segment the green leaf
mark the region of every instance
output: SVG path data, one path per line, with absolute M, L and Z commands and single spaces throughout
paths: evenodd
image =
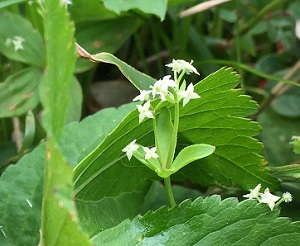
M 125 245 L 227 245 L 295 245 L 300 239 L 300 222 L 293 222 L 286 218 L 278 218 L 279 210 L 272 211 L 264 204 L 257 205 L 255 201 L 247 200 L 240 203 L 234 198 L 229 198 L 222 201 L 218 196 L 204 198 L 198 198 L 194 202 L 186 201 L 171 209 L 165 207 L 153 212 L 149 212 L 143 216 L 138 216 L 131 221 L 126 220 L 117 226 L 102 232 L 91 239 L 95 245 L 119 245 L 120 241 Z
M 115 18 L 116 14 L 106 9 L 101 1 L 97 0 L 89 0 L 88 5 L 85 1 L 79 0 L 72 0 L 72 4 L 68 6 L 68 8 L 71 14 L 72 19 L 77 23 L 85 21 L 94 21 L 111 18 Z
M 164 20 L 167 9 L 167 0 L 158 0 L 154 1 L 142 0 L 136 0 L 126 1 L 118 0 L 112 1 L 106 0 L 102 0 L 106 8 L 115 12 L 115 13 L 119 14 L 124 11 L 128 11 L 133 9 L 137 9 L 145 13 L 152 14 L 156 15 L 157 16 L 162 20 L 160 21 Z
M 30 64 L 35 66 L 42 67 L 44 66 L 45 59 L 44 54 L 44 47 L 42 38 L 40 34 L 35 30 L 34 30 L 29 21 L 19 15 L 12 14 L 4 10 L 0 10 L 0 19 L 2 20 L 0 23 L 0 52 L 9 58 L 15 60 Z M 13 42 L 15 37 L 19 37 L 23 39 L 21 43 L 23 48 L 17 50 Z
M 235 184 L 247 190 L 255 186 L 259 183 L 273 190 L 278 188 L 278 182 L 264 166 L 263 160 L 260 155 L 263 145 L 256 140 L 251 138 L 259 133 L 260 129 L 259 124 L 243 117 L 253 114 L 257 111 L 257 104 L 247 96 L 243 95 L 241 90 L 238 89 L 232 90 L 239 82 L 239 76 L 230 69 L 223 68 L 207 77 L 195 86 L 195 92 L 201 96 L 201 98 L 190 102 L 181 111 L 178 141 L 178 145 L 183 147 L 189 144 L 209 144 L 216 147 L 216 151 L 211 155 L 204 159 L 197 161 L 192 165 L 187 166 L 182 170 L 183 176 L 188 177 L 193 182 L 205 185 L 211 185 L 218 183 L 228 186 Z
M 154 84 L 155 80 L 149 76 L 140 72 L 124 62 L 112 55 L 112 54 L 104 52 L 94 55 L 89 54 L 88 52 L 78 45 L 77 46 L 77 52 L 80 57 L 87 59 L 89 59 L 94 62 L 102 62 L 116 65 L 118 68 L 129 81 L 136 87 L 140 90 L 148 90 L 150 85 Z
M 171 169 L 174 174 L 176 172 L 185 166 L 196 160 L 198 160 L 206 157 L 210 155 L 215 151 L 215 147 L 207 144 L 195 144 L 186 147 L 179 152 L 174 161 L 172 164 L 172 168 Z
M 130 104 L 124 105 L 118 108 L 108 108 L 100 111 L 95 114 L 85 118 L 85 119 L 80 122 L 73 122 L 66 125 L 63 131 L 62 137 L 60 140 L 59 145 L 62 152 L 68 161 L 69 165 L 73 168 L 84 158 L 98 146 L 103 140 L 122 120 L 125 116 L 135 108 L 135 102 Z
M 294 151 L 296 154 L 300 154 L 300 137 L 298 136 L 293 136 L 292 139 L 293 140 L 292 143 L 294 146 Z
M 126 16 L 127 17 L 121 17 L 114 19 L 103 20 L 97 21 L 87 21 L 80 23 L 76 24 L 76 40 L 80 45 L 93 54 L 95 53 L 104 52 L 115 53 L 128 39 L 137 29 L 142 23 L 135 18 Z M 78 59 L 76 66 L 76 72 L 82 72 L 87 70 L 91 68 L 94 64 L 88 61 L 82 59 Z
M 300 164 L 292 164 L 290 165 L 274 167 L 271 167 L 272 174 L 280 180 L 282 181 L 280 182 L 299 182 L 300 180 Z
M 265 159 L 269 162 L 271 166 L 282 166 L 293 162 L 298 160 L 298 156 L 293 153 L 293 147 L 290 143 L 293 136 L 300 136 L 300 131 L 299 118 L 289 118 L 281 116 L 274 112 L 271 108 L 267 108 L 267 109 L 258 115 L 258 121 L 262 127 L 262 131 L 260 134 L 260 138 L 265 148 Z
M 83 96 L 82 91 L 81 85 L 75 77 L 73 77 L 69 93 L 69 101 L 67 111 L 66 123 L 69 123 L 73 121 L 79 121 L 81 117 L 82 107 Z
M 72 186 L 72 170 L 65 160 L 62 154 L 58 150 L 54 142 L 48 139 L 47 146 L 45 178 L 44 185 L 44 190 L 42 214 L 42 219 L 41 238 L 40 245 L 91 245 L 85 235 L 84 235 L 76 222 L 76 215 L 74 210 L 70 211 L 70 205 L 71 201 L 66 202 L 66 198 L 59 201 L 60 195 L 56 195 L 57 191 L 69 186 Z M 71 198 L 72 196 L 71 190 L 65 190 L 67 193 L 67 197 Z
M 20 151 L 20 152 L 24 152 L 25 151 L 29 148 L 30 148 L 33 143 L 35 135 L 35 118 L 31 110 L 29 111 L 28 111 L 25 122 L 25 130 L 24 137 L 21 150 Z
M 3 0 L 0 4 L 0 8 L 2 8 L 15 4 L 25 2 L 28 0 Z
M 160 162 L 162 166 L 166 166 L 167 160 L 170 150 L 172 136 L 173 126 L 171 119 L 171 114 L 168 108 L 164 107 L 160 111 L 157 122 L 157 127 L 156 142 L 157 152 L 159 156 Z
M 25 114 L 29 110 L 34 109 L 38 105 L 39 101 L 38 86 L 41 81 L 42 73 L 41 69 L 35 68 L 27 68 L 9 76 L 3 83 L 0 83 L 0 117 L 10 117 L 19 116 Z
M 44 80 L 44 87 L 42 92 L 44 100 L 42 100 L 44 106 L 43 119 L 43 123 L 49 135 L 58 140 L 61 136 L 66 119 L 66 111 L 68 106 L 69 96 L 69 92 L 76 60 L 75 50 L 74 33 L 74 28 L 73 24 L 69 22 L 69 17 L 67 13 L 66 7 L 62 5 L 61 1 L 57 0 L 51 1 L 45 1 L 45 10 L 46 12 L 44 22 L 46 44 L 47 62 L 46 73 Z
M 0 230 L 0 245 L 22 245 L 27 246 L 34 245 L 38 245 L 40 232 L 39 234 L 41 222 L 41 212 L 43 188 L 43 175 L 45 159 L 46 148 L 45 144 L 41 144 L 29 154 L 20 159 L 17 165 L 12 165 L 7 168 L 0 178 L 0 208 L 1 212 L 0 221 L 0 225 L 5 234 Z

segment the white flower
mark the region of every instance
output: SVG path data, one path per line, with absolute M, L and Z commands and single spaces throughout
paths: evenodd
M 145 159 L 147 160 L 151 158 L 155 158 L 155 159 L 159 157 L 156 152 L 156 147 L 151 148 L 151 149 L 147 147 L 143 147 L 143 149 L 145 152 Z
M 267 206 L 269 206 L 272 211 L 275 205 L 275 201 L 276 202 L 281 198 L 270 193 L 268 188 L 266 188 L 264 192 L 265 193 L 260 193 L 261 198 L 260 203 L 265 203 L 269 205 Z
M 150 105 L 150 101 L 148 101 L 143 105 L 137 105 L 138 110 L 140 114 L 139 115 L 139 123 L 141 123 L 145 117 L 150 118 L 154 118 L 154 116 L 150 110 L 149 111 Z
M 177 92 L 178 97 L 179 95 L 179 99 L 180 101 L 183 97 L 183 108 L 190 100 L 191 99 L 196 99 L 201 97 L 196 93 L 194 91 L 194 87 L 192 83 L 187 87 L 188 88 L 184 91 L 181 91 Z
M 150 86 L 151 89 L 152 87 L 152 94 L 154 98 L 157 95 L 155 94 L 160 94 L 160 92 L 164 95 L 165 95 L 169 92 L 168 89 L 169 87 L 173 87 L 173 88 L 177 87 L 177 85 L 174 80 L 170 79 L 171 76 L 169 74 L 168 76 L 164 76 L 163 79 L 161 79 L 155 82 L 154 86 Z
M 129 161 L 132 157 L 134 151 L 135 152 L 139 147 L 136 143 L 135 145 L 136 140 L 136 139 L 134 140 L 124 148 L 122 150 L 124 153 L 125 151 L 128 158 Z
M 254 189 L 250 189 L 250 193 L 245 195 L 243 195 L 243 197 L 251 199 L 255 198 L 256 200 L 259 196 L 259 192 L 261 188 L 261 184 L 258 184 Z
M 292 200 L 292 195 L 288 192 L 284 192 L 282 196 L 283 200 L 286 202 L 291 202 Z
M 183 60 L 177 60 L 173 59 L 172 62 L 172 63 L 166 65 L 167 67 L 171 67 L 173 72 L 174 70 L 177 73 L 183 72 L 187 74 L 195 73 L 199 75 L 199 74 L 195 67 L 193 65 L 192 67 L 193 59 L 189 64 L 187 61 Z
M 137 100 L 144 102 L 144 101 L 148 101 L 149 99 L 149 95 L 151 92 L 152 91 L 141 90 L 140 93 L 141 94 L 137 96 L 132 100 L 135 101 L 139 101 Z
M 24 41 L 25 43 L 25 39 L 23 37 L 19 36 L 15 36 L 12 41 L 12 43 L 13 43 L 15 47 L 14 46 L 15 51 L 22 50 L 24 49 L 23 44 Z

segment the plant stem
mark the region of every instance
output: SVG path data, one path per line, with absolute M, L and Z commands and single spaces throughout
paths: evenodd
M 164 180 L 165 187 L 167 192 L 169 203 L 171 207 L 174 207 L 176 204 L 173 193 L 171 185 L 170 177 L 166 178 Z

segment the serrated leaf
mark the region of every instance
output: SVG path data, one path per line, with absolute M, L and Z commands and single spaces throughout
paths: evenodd
M 34 30 L 29 21 L 19 15 L 12 14 L 4 10 L 0 10 L 0 19 L 2 20 L 0 23 L 0 52 L 9 58 L 15 60 L 27 63 L 39 67 L 43 67 L 45 62 L 43 41 L 41 35 L 35 30 Z M 15 37 L 19 37 L 23 39 L 21 43 L 23 48 L 17 49 L 13 42 Z
M 34 151 L 20 159 L 17 165 L 12 165 L 7 168 L 0 178 L 0 210 L 2 211 L 0 215 L 0 225 L 5 234 L 0 230 L 0 245 L 22 245 L 26 246 L 37 245 L 39 241 L 39 233 L 41 222 L 41 212 L 43 188 L 43 175 L 45 159 L 46 148 L 45 144 L 41 144 Z
M 46 73 L 44 80 L 44 90 L 42 91 L 44 100 L 41 101 L 44 104 L 43 121 L 44 126 L 46 129 L 49 136 L 58 140 L 61 136 L 66 119 L 66 114 L 69 98 L 69 91 L 71 83 L 76 60 L 74 36 L 74 24 L 69 21 L 66 8 L 59 0 L 55 0 L 51 1 L 45 1 L 45 10 L 46 12 L 44 22 L 46 44 L 47 62 Z
M 300 222 L 293 222 L 286 218 L 278 218 L 279 210 L 271 212 L 265 204 L 261 204 L 257 205 L 255 201 L 247 200 L 240 203 L 234 198 L 229 198 L 222 201 L 218 196 L 204 198 L 198 198 L 194 202 L 186 201 L 171 209 L 165 207 L 153 212 L 149 212 L 143 216 L 138 216 L 131 221 L 126 220 L 117 226 L 108 230 L 101 232 L 92 239 L 95 245 L 117 245 L 121 241 L 123 245 L 219 245 L 279 245 L 287 244 L 292 245 L 297 244 L 300 239 Z
M 124 11 L 128 11 L 133 9 L 137 9 L 145 13 L 154 14 L 158 16 L 161 20 L 161 21 L 164 19 L 167 8 L 167 0 L 158 0 L 154 1 L 142 0 L 134 0 L 123 2 L 125 1 L 119 0 L 112 1 L 106 0 L 102 0 L 106 8 L 115 12 L 119 14 Z
M 35 108 L 39 102 L 38 85 L 41 81 L 42 75 L 42 70 L 35 68 L 27 68 L 9 76 L 4 82 L 5 83 L 0 83 L 0 117 L 10 117 L 19 116 L 25 113 L 29 110 L 31 110 Z

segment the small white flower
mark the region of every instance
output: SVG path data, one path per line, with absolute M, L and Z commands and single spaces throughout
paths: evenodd
M 13 42 L 15 51 L 22 50 L 24 50 L 23 43 L 24 41 L 25 43 L 25 39 L 23 37 L 19 36 L 14 36 L 13 40 L 12 38 L 12 44 Z
M 180 101 L 183 97 L 183 107 L 192 99 L 196 99 L 201 97 L 196 93 L 194 91 L 194 87 L 192 83 L 187 87 L 188 88 L 184 91 L 181 91 L 177 92 L 178 97 L 179 95 L 179 99 Z
M 272 211 L 275 205 L 275 201 L 276 202 L 281 198 L 270 193 L 268 188 L 266 188 L 264 192 L 265 193 L 260 193 L 261 198 L 260 203 L 264 203 L 268 204 L 269 208 L 270 206 L 271 211 Z
M 151 149 L 147 147 L 143 147 L 143 149 L 145 152 L 145 159 L 147 160 L 153 158 L 155 159 L 159 157 L 156 152 L 156 147 L 151 148 Z
M 287 192 L 284 192 L 282 196 L 283 200 L 287 203 L 287 202 L 291 202 L 292 201 L 292 197 L 291 193 Z
M 154 86 L 150 86 L 151 89 L 152 87 L 152 96 L 154 97 L 158 94 L 163 93 L 165 95 L 169 92 L 168 89 L 169 87 L 173 87 L 173 88 L 177 87 L 177 85 L 174 80 L 170 79 L 171 76 L 169 74 L 168 76 L 164 76 L 163 79 L 161 79 L 155 82 Z
M 151 92 L 152 91 L 141 90 L 140 93 L 141 94 L 137 96 L 132 100 L 135 101 L 142 101 L 142 102 L 150 100 L 149 99 L 149 95 Z
M 192 65 L 193 61 L 193 59 L 189 64 L 187 61 L 183 60 L 177 60 L 173 59 L 172 62 L 172 63 L 166 65 L 167 67 L 171 67 L 173 72 L 174 70 L 177 73 L 183 72 L 187 74 L 195 73 L 199 75 L 199 74 L 195 67 Z
M 150 101 L 148 101 L 143 105 L 137 105 L 137 108 L 140 114 L 139 115 L 139 123 L 141 123 L 145 117 L 150 118 L 154 118 L 154 116 L 150 109 L 149 111 L 150 105 Z
M 250 189 L 250 193 L 245 195 L 243 195 L 243 197 L 251 199 L 257 199 L 259 196 L 259 192 L 261 188 L 261 184 L 258 184 L 254 189 Z
M 125 151 L 128 158 L 129 161 L 132 157 L 134 151 L 135 152 L 139 147 L 136 143 L 135 145 L 136 140 L 136 139 L 134 140 L 124 148 L 122 150 L 124 153 Z

